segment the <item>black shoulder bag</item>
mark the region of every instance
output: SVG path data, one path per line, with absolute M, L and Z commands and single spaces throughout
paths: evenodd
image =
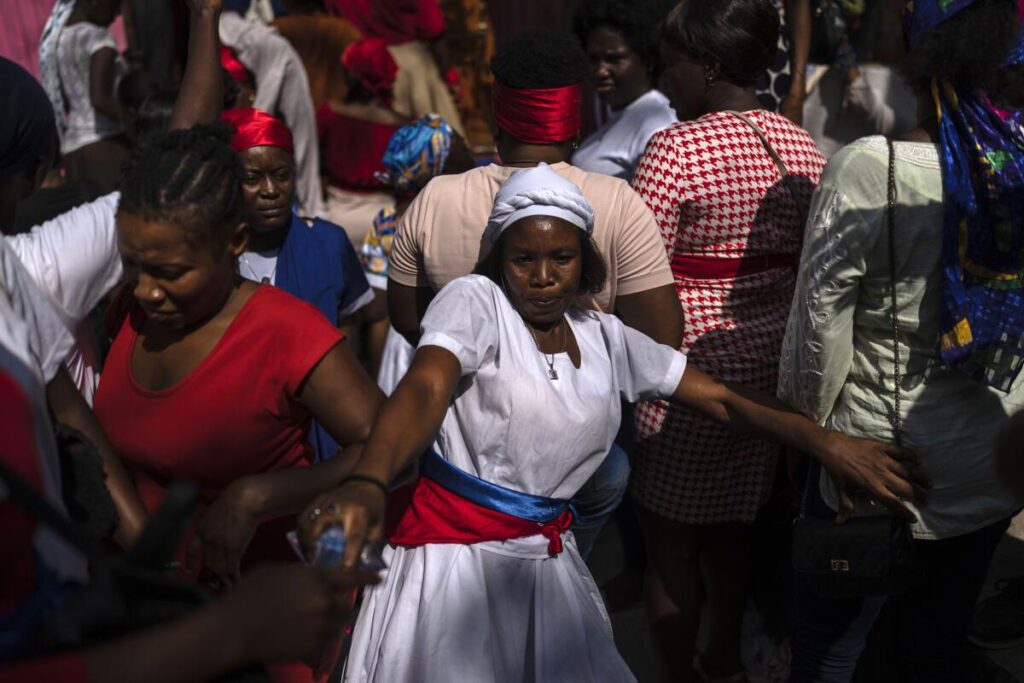
M 894 595 L 904 592 L 916 577 L 915 547 L 908 522 L 891 515 L 853 518 L 838 526 L 832 518 L 806 516 L 807 491 L 804 498 L 804 508 L 794 523 L 792 559 L 794 569 L 819 597 L 834 598 Z M 894 224 L 894 210 L 896 197 L 895 174 L 895 152 L 890 139 L 888 169 L 887 222 L 889 249 L 891 319 L 894 348 L 894 442 L 902 445 L 899 326 L 897 314 Z M 817 482 L 808 481 L 808 489 Z

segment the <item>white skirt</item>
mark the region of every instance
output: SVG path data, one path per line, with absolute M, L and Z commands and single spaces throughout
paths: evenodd
M 384 582 L 368 590 L 355 629 L 343 680 L 382 683 L 449 683 L 453 681 L 512 683 L 635 682 L 635 678 L 615 647 L 609 619 L 597 587 L 568 532 L 562 553 L 556 557 L 547 556 L 548 540 L 541 536 L 469 545 L 435 544 L 412 548 L 387 547 L 383 555 L 389 566 Z

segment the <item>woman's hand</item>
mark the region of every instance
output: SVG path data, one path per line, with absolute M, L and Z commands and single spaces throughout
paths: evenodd
M 223 582 L 232 583 L 238 579 L 240 562 L 260 521 L 261 496 L 258 477 L 243 477 L 227 487 L 212 503 L 201 517 L 197 525 L 196 532 L 188 549 L 187 567 L 191 573 L 203 569 L 211 573 Z
M 345 531 L 346 545 L 341 568 L 350 569 L 357 567 L 362 549 L 365 544 L 383 540 L 387 498 L 382 490 L 376 486 L 365 481 L 351 480 L 333 491 L 320 496 L 300 515 L 298 523 L 299 536 L 307 555 L 311 558 L 317 539 L 327 527 L 334 525 L 341 526 Z
M 920 505 L 925 502 L 926 491 L 930 488 L 930 482 L 920 468 L 918 458 L 912 450 L 900 446 L 865 439 L 849 437 L 838 432 L 829 432 L 825 439 L 826 443 L 819 459 L 832 475 L 837 483 L 839 499 L 838 504 L 837 523 L 844 523 L 853 514 L 855 494 L 862 493 L 871 497 L 886 507 L 894 514 L 911 522 L 915 521 L 914 513 L 904 505 L 905 500 Z

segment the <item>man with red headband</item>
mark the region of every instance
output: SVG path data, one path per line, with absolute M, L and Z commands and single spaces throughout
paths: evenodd
M 322 219 L 308 220 L 299 217 L 293 210 L 296 191 L 294 148 L 291 132 L 283 122 L 261 110 L 249 108 L 224 111 L 222 121 L 234 130 L 230 146 L 239 154 L 243 167 L 243 196 L 245 203 L 245 219 L 251 229 L 248 249 L 239 259 L 240 275 L 253 281 L 272 284 L 315 306 L 336 326 L 342 325 L 346 319 L 373 300 L 373 294 L 365 277 L 357 254 L 343 229 Z M 339 447 L 324 428 L 316 423 L 309 434 L 319 460 L 332 457 Z
M 527 32 L 507 42 L 490 63 L 495 79 L 493 96 L 497 144 L 502 163 L 432 180 L 404 214 L 394 240 L 389 273 L 388 302 L 392 325 L 414 345 L 418 340 L 420 319 L 436 292 L 453 279 L 472 272 L 480 254 L 487 252 L 483 232 L 498 188 L 516 170 L 543 162 L 578 186 L 594 208 L 596 217 L 593 238 L 608 264 L 609 282 L 603 291 L 585 301 L 590 308 L 618 314 L 625 323 L 676 349 L 681 343 L 683 323 L 664 246 L 652 213 L 625 181 L 604 175 L 584 172 L 568 163 L 579 137 L 582 82 L 589 72 L 588 59 L 572 36 L 552 31 Z M 574 500 L 582 520 L 572 527 L 582 554 L 586 556 L 601 526 L 622 499 L 630 468 L 624 451 L 614 446 L 607 460 Z

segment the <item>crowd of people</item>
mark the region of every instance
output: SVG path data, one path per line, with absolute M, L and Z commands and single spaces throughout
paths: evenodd
M 664 681 L 849 683 L 872 648 L 882 648 L 892 681 L 981 681 L 968 639 L 1013 640 L 990 623 L 974 627 L 979 600 L 995 550 L 1024 501 L 1020 411 L 1024 406 L 1024 0 L 909 0 L 903 9 L 904 85 L 917 96 L 917 126 L 899 137 L 865 136 L 828 157 L 802 125 L 809 59 L 822 54 L 821 17 L 863 15 L 864 4 L 768 0 L 590 0 L 576 3 L 571 30 L 524 28 L 497 46 L 490 62 L 494 149 L 473 145 L 455 102 L 442 7 L 436 0 L 173 0 L 154 12 L 114 0 L 57 0 L 39 40 L 38 76 L 0 56 L 0 492 L 0 681 L 637 681 L 615 639 L 609 612 L 642 602 Z M 622 574 L 599 586 L 588 564 L 597 541 L 614 533 L 621 543 Z M 110 28 L 124 7 L 138 42 L 126 60 Z M 849 34 L 829 46 L 837 65 L 855 71 Z M 883 615 L 895 625 L 888 643 L 870 636 Z M 585 110 L 601 114 L 584 136 Z

